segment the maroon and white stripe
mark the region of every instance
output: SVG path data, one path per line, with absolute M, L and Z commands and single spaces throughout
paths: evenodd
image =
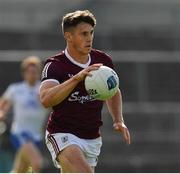
M 54 137 L 50 134 L 49 133 L 47 137 L 49 141 L 52 145 L 56 155 L 58 155 L 60 151 L 57 143 Z
M 47 77 L 47 75 L 48 69 L 52 62 L 48 62 L 45 66 L 42 72 L 42 79 Z

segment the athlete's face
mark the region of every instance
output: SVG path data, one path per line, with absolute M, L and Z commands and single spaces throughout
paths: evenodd
M 72 29 L 72 32 L 70 32 L 70 37 L 69 41 L 70 41 L 72 47 L 79 53 L 84 55 L 89 54 L 92 48 L 93 39 L 94 35 L 94 29 L 90 24 L 82 22 Z
M 28 66 L 24 72 L 24 77 L 25 81 L 27 81 L 30 85 L 34 85 L 35 84 L 38 79 L 39 81 L 40 75 L 39 69 L 35 66 L 33 65 L 29 65 L 31 66 Z

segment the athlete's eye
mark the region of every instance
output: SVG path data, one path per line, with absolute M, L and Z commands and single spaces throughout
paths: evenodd
M 94 31 L 93 29 L 90 33 L 85 31 L 86 32 L 82 32 L 81 34 L 86 37 L 90 35 L 93 35 Z
M 84 36 L 88 36 L 88 32 L 82 32 L 83 37 Z

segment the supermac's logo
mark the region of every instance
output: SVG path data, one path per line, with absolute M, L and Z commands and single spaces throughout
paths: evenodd
M 79 93 L 79 91 L 75 91 L 77 92 L 72 93 L 70 97 L 69 96 L 68 101 L 74 102 L 78 102 L 82 104 L 84 104 L 84 103 L 96 100 L 96 99 L 89 95 L 84 96 L 80 96 Z

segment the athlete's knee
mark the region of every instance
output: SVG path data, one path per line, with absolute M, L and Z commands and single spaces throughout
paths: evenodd
M 33 172 L 39 172 L 41 170 L 43 161 L 41 157 L 37 157 L 39 158 L 34 159 L 31 163 L 33 170 Z
M 34 172 L 39 172 L 42 167 L 43 160 L 41 154 L 37 148 L 35 147 L 33 143 L 29 142 L 30 143 L 26 143 L 24 146 L 25 153 L 27 157 L 27 158 L 30 162 L 30 164 L 32 167 Z

